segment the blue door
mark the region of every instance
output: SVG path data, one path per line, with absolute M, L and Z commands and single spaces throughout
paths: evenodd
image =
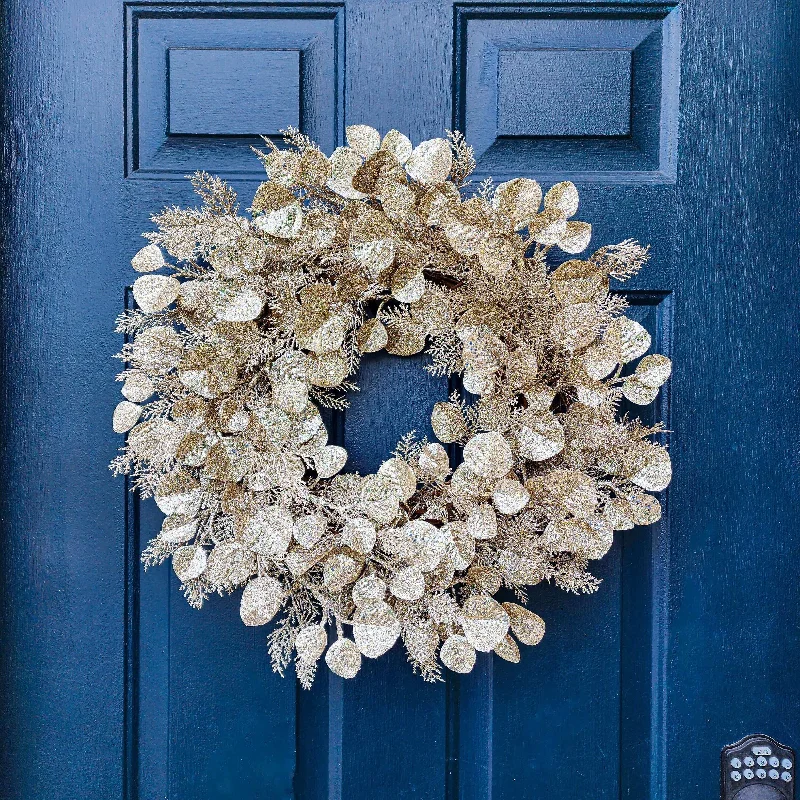
M 800 748 L 800 580 L 798 269 L 798 14 L 791 2 L 768 0 L 754 7 L 723 2 L 453 2 L 449 0 L 348 0 L 341 2 L 123 2 L 119 0 L 6 0 L 2 16 L 2 427 L 2 537 L 0 544 L 0 798 L 395 800 L 705 800 L 719 796 L 719 749 L 756 730 Z M 142 573 L 139 553 L 161 524 L 153 502 L 138 502 L 106 469 L 119 444 L 108 421 L 117 400 L 114 319 L 125 305 L 131 258 L 160 206 L 194 202 L 186 173 L 202 168 L 229 179 L 247 204 L 264 172 L 249 150 L 255 135 L 297 124 L 330 154 L 354 122 L 403 131 L 415 142 L 458 128 L 476 148 L 477 181 L 529 175 L 544 184 L 575 181 L 597 244 L 634 237 L 653 246 L 650 266 L 624 288 L 634 313 L 677 367 L 669 389 L 644 416 L 666 420 L 675 474 L 662 523 L 624 532 L 596 570 L 602 588 L 591 596 L 573 596 L 546 584 L 531 589 L 530 604 L 548 623 L 548 636 L 516 666 L 482 653 L 474 673 L 431 685 L 414 676 L 399 648 L 365 666 L 352 682 L 322 671 L 311 692 L 272 673 L 263 629 L 242 626 L 235 597 L 212 599 L 200 613 L 189 608 L 167 566 Z M 334 422 L 353 469 L 374 471 L 406 430 L 428 430 L 428 408 L 448 394 L 448 385 L 422 371 L 420 359 L 366 358 L 352 406 Z

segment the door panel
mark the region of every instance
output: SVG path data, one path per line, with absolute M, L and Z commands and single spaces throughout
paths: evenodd
M 482 3 L 445 0 L 347 0 L 343 2 L 123 2 L 119 0 L 8 0 L 3 6 L 2 133 L 3 282 L 0 286 L 3 385 L 0 646 L 0 798 L 226 798 L 497 800 L 520 798 L 687 800 L 716 796 L 720 747 L 759 728 L 798 748 L 800 735 L 800 643 L 794 635 L 798 606 L 797 414 L 797 232 L 798 159 L 790 138 L 798 129 L 799 18 L 789 3 L 769 2 L 754 12 L 715 0 L 683 4 L 650 2 Z M 676 374 L 647 417 L 666 421 L 676 471 L 662 524 L 618 534 L 610 555 L 596 566 L 601 590 L 579 598 L 541 584 L 530 590 L 530 606 L 548 622 L 546 638 L 516 666 L 481 654 L 474 672 L 431 686 L 414 675 L 398 647 L 345 682 L 323 669 L 309 692 L 271 672 L 264 630 L 240 625 L 237 596 L 211 599 L 200 613 L 188 607 L 167 565 L 143 574 L 138 554 L 161 525 L 154 503 L 137 501 L 104 468 L 120 443 L 110 430 L 118 338 L 111 330 L 131 278 L 128 262 L 159 206 L 195 202 L 184 174 L 201 167 L 230 179 L 246 207 L 263 173 L 249 146 L 286 124 L 298 124 L 328 152 L 343 141 L 344 125 L 361 122 L 404 131 L 416 142 L 460 128 L 477 150 L 476 180 L 527 175 L 547 184 L 569 177 L 581 191 L 581 218 L 593 222 L 595 245 L 633 237 L 652 245 L 651 264 L 625 288 L 634 316 L 653 333 L 654 350 L 676 357 Z M 349 448 L 349 469 L 374 470 L 409 429 L 430 434 L 428 409 L 451 389 L 422 370 L 424 359 L 377 356 L 364 360 L 350 410 L 330 417 L 331 437 Z
M 679 89 L 680 13 L 677 4 L 590 3 L 540 4 L 455 4 L 454 119 L 476 150 L 480 172 L 499 179 L 530 172 L 559 180 L 576 175 L 586 182 L 675 182 Z
M 126 174 L 127 178 L 166 180 L 200 169 L 228 176 L 246 176 L 255 180 L 264 172 L 249 147 L 260 144 L 259 134 L 275 136 L 288 125 L 300 126 L 328 153 L 342 136 L 343 5 L 339 4 L 125 3 L 125 98 Z

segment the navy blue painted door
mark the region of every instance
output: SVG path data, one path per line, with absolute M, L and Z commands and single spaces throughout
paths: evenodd
M 347 0 L 343 2 L 122 2 L 118 0 L 7 0 L 2 10 L 3 411 L 0 639 L 0 798 L 295 798 L 299 800 L 501 800 L 521 798 L 684 800 L 718 797 L 718 752 L 723 745 L 757 729 L 800 748 L 798 423 L 798 171 L 798 11 L 782 0 L 751 7 L 714 0 L 688 2 L 454 3 L 450 0 Z M 646 415 L 667 420 L 675 471 L 664 523 L 623 533 L 596 572 L 604 581 L 598 594 L 578 598 L 544 585 L 531 590 L 531 605 L 548 622 L 548 635 L 516 666 L 484 656 L 472 674 L 430 686 L 412 675 L 399 650 L 365 664 L 354 682 L 323 673 L 309 693 L 271 673 L 263 629 L 241 626 L 235 598 L 214 599 L 200 613 L 188 608 L 166 566 L 143 575 L 138 552 L 161 524 L 153 503 L 137 503 L 105 469 L 119 444 L 110 427 L 118 338 L 111 332 L 149 214 L 163 205 L 193 202 L 184 174 L 200 167 L 224 175 L 248 201 L 263 173 L 248 149 L 254 135 L 297 123 L 329 153 L 353 122 L 402 130 L 416 142 L 458 127 L 476 148 L 480 177 L 575 181 L 597 244 L 635 237 L 652 245 L 652 263 L 626 290 L 638 318 L 677 367 L 668 392 Z M 365 359 L 353 406 L 335 423 L 355 469 L 373 470 L 408 429 L 427 430 L 429 406 L 448 392 L 413 359 Z

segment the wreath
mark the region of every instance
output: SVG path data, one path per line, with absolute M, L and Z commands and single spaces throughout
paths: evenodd
M 125 334 L 122 400 L 114 409 L 113 430 L 128 437 L 112 468 L 129 476 L 143 497 L 153 495 L 166 519 L 142 555 L 147 567 L 170 558 L 186 598 L 198 609 L 210 594 L 242 590 L 239 610 L 244 624 L 259 627 L 280 616 L 268 639 L 273 668 L 282 675 L 293 660 L 302 686 L 310 687 L 321 656 L 336 675 L 353 678 L 363 657 L 379 658 L 401 638 L 412 666 L 425 680 L 440 680 L 443 665 L 459 674 L 472 670 L 478 650 L 519 662 L 519 644 L 536 645 L 546 625 L 527 605 L 526 587 L 547 580 L 570 592 L 593 592 L 600 583 L 586 568 L 608 552 L 615 531 L 656 522 L 662 514 L 656 493 L 671 481 L 671 458 L 654 437 L 661 429 L 620 414 L 621 399 L 648 405 L 671 373 L 670 359 L 647 354 L 652 337 L 626 314 L 625 298 L 609 292 L 609 279 L 626 280 L 643 267 L 649 252 L 633 240 L 602 247 L 587 258 L 571 258 L 588 248 L 592 226 L 577 220 L 578 192 L 571 182 L 557 183 L 544 194 L 531 178 L 468 186 L 474 153 L 458 132 L 413 145 L 404 134 L 355 124 L 330 158 L 296 128 L 284 132 L 285 146 L 254 150 L 267 171 L 246 215 L 240 213 L 236 195 L 225 182 L 202 171 L 190 178 L 203 203 L 197 208 L 168 207 L 152 218 L 157 228 L 132 260 L 136 306 L 119 317 L 117 330 Z M 343 472 L 348 452 L 330 441 L 320 408 L 343 409 L 363 356 L 383 350 L 398 357 L 427 352 L 427 370 L 437 376 L 458 376 L 462 389 L 431 409 L 436 442 L 409 433 L 374 475 Z M 519 602 L 500 602 L 494 598 L 505 587 Z

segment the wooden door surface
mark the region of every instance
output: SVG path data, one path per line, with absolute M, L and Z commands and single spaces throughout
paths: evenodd
M 798 421 L 798 92 L 800 15 L 795 3 L 658 2 L 453 2 L 449 0 L 347 0 L 343 2 L 122 2 L 118 0 L 6 0 L 2 8 L 2 461 L 0 565 L 0 798 L 26 798 L 386 800 L 691 799 L 718 797 L 720 747 L 758 729 L 800 748 Z M 159 207 L 195 202 L 185 174 L 199 168 L 225 176 L 248 203 L 264 171 L 248 149 L 255 136 L 297 124 L 330 154 L 354 122 L 401 130 L 416 143 L 458 128 L 475 148 L 481 177 L 575 181 L 596 246 L 632 237 L 652 246 L 651 264 L 625 288 L 636 318 L 653 334 L 654 349 L 675 359 L 675 375 L 645 419 L 665 419 L 675 472 L 662 523 L 618 534 L 611 553 L 595 567 L 601 591 L 580 598 L 541 584 L 530 591 L 530 606 L 548 622 L 548 635 L 515 666 L 482 653 L 474 672 L 431 686 L 413 675 L 398 646 L 347 682 L 322 670 L 311 692 L 271 672 L 263 629 L 242 626 L 236 597 L 214 598 L 199 613 L 187 606 L 167 565 L 142 573 L 138 554 L 161 524 L 153 502 L 138 502 L 106 468 L 120 443 L 109 422 L 117 398 L 114 319 L 126 303 L 130 259 Z M 358 377 L 362 390 L 334 424 L 354 470 L 375 470 L 404 432 L 429 430 L 429 407 L 449 393 L 447 383 L 422 371 L 422 358 L 366 358 Z

